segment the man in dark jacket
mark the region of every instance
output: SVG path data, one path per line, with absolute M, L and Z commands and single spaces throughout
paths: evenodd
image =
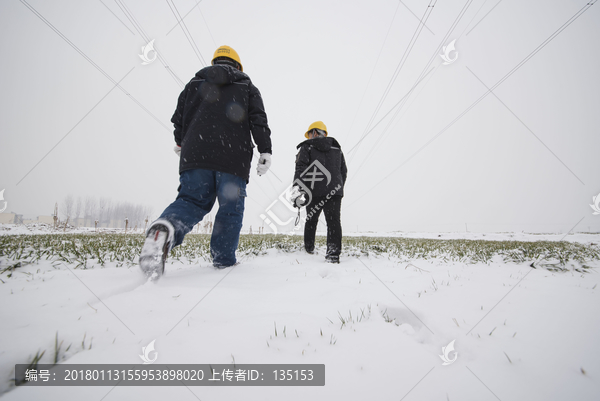
M 301 207 L 305 205 L 307 214 L 304 235 L 305 250 L 310 254 L 314 252 L 316 230 L 320 213 L 324 211 L 327 227 L 327 248 L 326 261 L 333 263 L 339 263 L 339 257 L 342 247 L 341 208 L 344 186 L 347 175 L 347 169 L 343 153 L 339 144 L 335 139 L 327 136 L 327 128 L 323 122 L 318 121 L 310 125 L 304 137 L 309 138 L 297 146 L 298 152 L 296 160 L 294 183 L 301 195 L 294 199 L 295 207 Z
M 180 94 L 176 110 L 171 120 L 174 125 L 175 152 L 180 156 L 180 184 L 177 198 L 148 229 L 146 240 L 140 256 L 140 266 L 147 276 L 157 278 L 164 272 L 164 264 L 169 250 L 181 244 L 185 236 L 212 208 L 218 198 L 219 206 L 211 238 L 211 253 L 215 267 L 224 268 L 236 264 L 235 252 L 238 246 L 254 144 L 256 143 L 260 156 L 257 169 L 259 175 L 265 174 L 270 166 L 271 147 L 270 132 L 262 99 L 259 91 L 245 74 L 238 54 L 229 46 L 221 46 L 214 54 L 212 65 L 199 71 Z

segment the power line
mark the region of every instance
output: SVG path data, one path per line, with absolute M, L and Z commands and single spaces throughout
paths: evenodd
M 141 25 L 137 20 L 133 14 L 122 0 L 114 0 L 121 10 L 134 26 L 134 27 L 142 37 L 146 43 L 150 43 L 150 38 L 146 34 Z M 160 52 L 156 51 L 156 55 L 167 71 L 172 77 L 180 88 L 184 88 L 185 84 L 178 76 L 169 66 L 167 61 Z
M 399 4 L 400 3 L 418 20 L 419 20 L 419 18 L 405 3 L 400 0 L 399 0 Z M 435 36 L 435 33 L 424 24 L 425 28 L 433 35 Z
M 166 0 L 166 1 L 170 8 L 178 23 L 196 55 L 204 67 L 206 63 L 192 35 L 184 21 L 181 17 L 181 15 L 178 10 L 173 0 Z
M 357 111 L 360 110 L 360 106 L 362 105 L 364 98 L 368 89 L 374 73 L 379 61 L 382 52 L 394 22 L 400 3 L 421 23 L 423 23 L 423 26 L 426 28 L 435 36 L 435 35 L 417 15 L 405 4 L 400 0 L 399 0 L 392 19 L 389 26 L 383 43 L 381 47 L 374 66 L 364 91 L 361 97 Z M 358 113 L 354 113 L 354 117 L 349 130 L 351 133 Z M 375 113 L 376 114 L 378 110 L 376 110 Z M 368 130 L 368 124 L 366 128 Z M 371 120 L 369 124 L 373 121 Z
M 380 57 L 386 43 L 394 21 L 397 14 L 398 9 L 401 2 L 398 2 L 395 12 L 389 26 L 385 37 L 381 47 L 374 66 L 370 75 L 364 91 L 363 92 L 361 99 L 357 108 L 357 112 L 354 115 L 349 131 L 351 133 L 354 126 L 354 122 L 356 121 L 356 117 L 361 106 L 363 102 L 365 96 L 368 89 L 374 73 L 378 64 Z
M 17 183 L 16 186 L 18 186 L 38 165 L 59 145 L 79 124 L 100 104 L 119 84 L 121 82 L 132 72 L 135 67 L 134 67 L 122 78 L 92 107 L 72 128 L 51 148 Z
M 438 46 L 434 51 L 428 62 L 421 72 L 417 79 L 417 83 L 422 78 L 425 72 L 439 55 L 439 52 L 466 13 L 473 0 L 468 0 L 459 13 Z M 385 129 L 382 131 L 377 140 L 357 170 L 359 170 L 365 162 L 366 162 L 381 140 L 386 134 L 392 125 L 394 121 L 404 106 L 408 98 L 405 99 L 396 111 Z
M 463 36 L 461 35 L 465 33 L 464 32 L 469 26 L 473 21 L 475 18 L 479 13 L 483 7 L 484 7 L 488 0 L 485 0 L 480 7 L 476 12 L 471 19 L 466 25 L 465 30 L 464 29 L 460 36 Z M 478 23 L 482 21 L 480 19 L 480 21 Z M 501 1 L 503 0 L 499 0 Z M 485 16 L 484 17 L 485 19 Z M 483 18 L 482 19 L 483 21 Z
M 390 128 L 399 112 L 400 112 L 408 100 L 410 96 L 405 96 L 401 101 L 396 104 L 400 106 L 398 108 L 394 107 L 396 110 L 395 114 L 393 115 L 388 124 L 381 133 L 378 137 L 375 143 L 371 148 L 371 149 L 363 160 L 362 162 L 356 170 L 358 171 L 370 157 L 371 155 Z M 425 88 L 430 79 L 436 74 L 434 73 L 421 88 L 421 92 Z M 433 67 L 429 72 L 433 71 L 437 71 L 437 67 Z M 388 114 L 392 111 L 393 110 L 389 110 Z
M 395 71 L 378 103 L 376 108 L 368 122 L 361 138 L 352 149 L 356 148 L 361 144 L 364 139 L 372 130 L 369 129 L 378 112 L 379 112 L 386 98 L 402 68 L 422 30 L 434 7 L 437 2 L 432 5 L 432 0 L 430 2 L 413 35 Z M 357 153 L 350 155 L 349 164 L 351 164 L 354 158 Z M 385 115 L 389 114 L 389 112 Z
M 381 108 L 401 70 L 405 63 L 421 33 L 424 25 L 432 12 L 437 0 L 430 0 L 429 4 L 414 33 L 405 51 L 384 91 L 384 92 L 377 105 L 375 110 L 370 119 L 365 129 L 367 131 Z
M 351 206 L 387 179 L 429 145 L 445 132 L 491 93 L 534 56 L 540 51 L 557 36 L 572 23 L 576 20 L 588 9 L 599 0 L 590 1 L 545 40 L 527 56 L 512 69 L 486 92 L 452 121 L 448 124 L 426 143 L 422 146 L 407 159 L 367 191 L 366 191 L 347 207 Z
M 182 19 L 185 19 L 195 8 L 199 6 L 202 1 L 202 0 L 201 1 L 196 3 L 196 5 L 191 8 L 183 17 Z M 176 23 L 166 34 L 165 36 L 168 36 L 178 25 L 178 23 Z
M 466 11 L 465 6 L 471 2 L 468 2 L 463 8 L 453 23 L 451 27 L 435 50 L 432 56 L 429 61 L 425 67 L 422 71 L 417 81 L 413 86 L 407 95 L 411 93 L 416 86 L 421 82 L 423 78 L 423 74 L 437 56 L 437 53 L 443 45 L 451 33 L 455 28 L 458 22 L 462 17 Z M 402 103 L 401 107 L 403 107 L 403 101 L 407 99 L 405 95 L 402 99 L 391 108 L 378 122 L 371 130 L 367 131 L 355 146 L 351 150 L 355 149 L 359 143 L 360 143 L 365 139 L 367 135 L 371 133 L 375 127 L 381 123 L 396 107 Z M 432 71 L 430 70 L 427 74 L 428 74 Z
M 491 10 L 487 13 L 486 14 L 477 24 L 467 32 L 466 36 L 480 24 L 483 20 L 484 19 L 500 4 L 502 0 L 501 0 L 495 5 L 494 6 Z
M 118 88 L 129 97 L 140 107 L 153 118 L 162 126 L 169 131 L 171 130 L 157 117 L 145 107 L 132 95 L 127 91 L 105 71 L 99 66 L 71 41 L 59 30 L 45 18 L 33 7 L 24 0 L 19 0 L 31 11 L 76 51 Z
M 146 34 L 141 25 L 137 20 L 133 14 L 122 0 L 115 0 L 115 2 L 121 10 L 133 25 L 136 30 L 145 41 L 146 43 L 150 43 L 150 39 Z M 169 66 L 168 63 L 164 57 L 160 52 L 156 51 L 156 55 L 159 60 L 163 65 L 167 71 L 172 77 L 180 88 L 182 88 L 186 85 Z
M 363 140 L 397 107 L 401 103 L 405 100 L 425 77 L 430 73 L 436 68 L 433 68 L 422 78 L 395 104 L 370 130 L 366 132 L 363 136 L 348 152 L 349 154 L 360 145 Z
M 141 26 L 137 21 L 133 15 L 126 6 L 121 0 L 114 0 L 117 5 L 133 25 L 134 27 L 142 37 L 145 41 L 149 41 L 149 39 L 145 33 L 145 32 Z
M 546 144 L 526 125 L 521 118 L 516 115 L 495 93 L 492 93 L 497 100 L 526 128 L 554 157 L 575 177 L 581 182 L 581 184 L 585 185 L 585 183 L 565 164 Z M 471 73 L 485 88 L 489 90 L 487 86 L 470 68 L 466 67 Z
M 215 47 L 216 49 L 217 45 L 211 31 L 205 18 L 201 10 L 199 9 L 198 9 L 202 18 L 203 21 L 210 35 L 213 42 L 214 47 Z M 198 2 L 197 4 L 199 4 Z
M 135 33 L 119 18 L 105 3 L 101 0 L 99 0 L 108 10 L 114 16 L 120 21 L 123 26 L 127 29 L 135 36 Z

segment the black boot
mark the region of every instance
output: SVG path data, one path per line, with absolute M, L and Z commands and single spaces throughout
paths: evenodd
M 173 234 L 171 231 L 170 224 L 163 224 L 160 222 L 155 222 L 148 230 L 145 242 L 139 258 L 139 263 L 142 270 L 147 277 L 155 280 L 164 274 L 164 267 L 171 245 Z
M 339 256 L 335 255 L 327 255 L 325 258 L 327 263 L 334 263 L 338 264 L 340 263 Z

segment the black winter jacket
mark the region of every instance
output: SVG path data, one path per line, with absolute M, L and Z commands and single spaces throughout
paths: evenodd
M 201 69 L 188 84 L 179 96 L 177 108 L 171 120 L 175 127 L 174 133 L 175 141 L 181 148 L 181 152 L 179 172 L 197 168 L 213 170 L 232 174 L 248 180 L 254 145 L 252 137 L 260 153 L 272 153 L 271 146 L 270 131 L 260 92 L 252 83 L 248 75 L 228 65 L 214 65 Z
M 301 191 L 309 190 L 311 197 L 334 196 L 343 196 L 343 189 L 347 176 L 347 168 L 344 156 L 339 144 L 333 137 L 318 137 L 301 142 L 297 147 L 299 151 L 296 158 L 296 165 L 294 179 L 294 184 L 299 186 Z M 302 185 L 297 185 L 300 179 Z

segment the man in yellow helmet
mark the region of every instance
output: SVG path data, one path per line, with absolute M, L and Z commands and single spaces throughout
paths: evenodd
M 300 194 L 294 200 L 294 205 L 299 208 L 305 205 L 307 214 L 304 233 L 304 242 L 306 251 L 312 254 L 314 251 L 316 230 L 320 213 L 324 212 L 327 225 L 327 246 L 326 261 L 333 263 L 339 263 L 339 258 L 342 248 L 341 205 L 347 173 L 347 168 L 341 147 L 335 139 L 328 136 L 327 128 L 321 120 L 311 124 L 305 134 L 306 140 L 297 146 L 298 152 L 296 162 L 294 185 Z
M 211 65 L 200 70 L 180 94 L 176 110 L 171 120 L 174 125 L 175 152 L 180 158 L 179 170 L 180 182 L 177 198 L 148 229 L 147 237 L 140 256 L 140 266 L 147 276 L 156 279 L 163 274 L 165 261 L 170 249 L 181 244 L 185 236 L 212 208 L 218 198 L 219 206 L 211 238 L 211 252 L 214 267 L 223 268 L 237 264 L 235 253 L 238 245 L 245 203 L 246 191 L 255 144 L 260 154 L 257 169 L 258 175 L 266 174 L 271 162 L 271 145 L 270 132 L 261 94 L 244 72 L 240 58 L 236 51 L 228 46 L 221 46 L 214 53 Z

